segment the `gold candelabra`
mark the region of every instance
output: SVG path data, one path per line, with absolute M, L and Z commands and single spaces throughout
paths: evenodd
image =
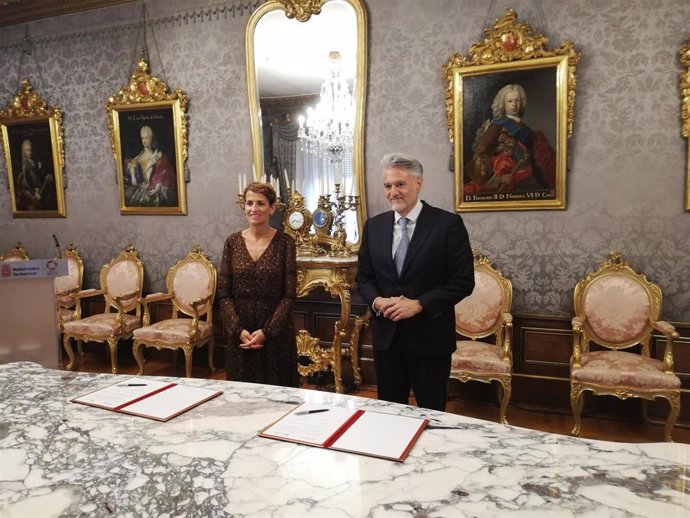
M 335 193 L 320 194 L 316 208 L 313 213 L 306 208 L 305 199 L 298 191 L 288 188 L 285 203 L 279 197 L 276 202 L 277 208 L 284 211 L 284 231 L 295 239 L 299 255 L 315 256 L 322 255 L 338 257 L 347 257 L 355 254 L 352 248 L 347 242 L 347 231 L 345 227 L 345 216 L 348 211 L 357 211 L 360 204 L 360 196 L 341 194 L 341 184 L 335 183 Z M 238 193 L 237 204 L 242 209 L 245 204 L 245 197 L 243 193 Z M 312 225 L 316 231 L 312 233 Z
M 358 195 L 351 195 L 341 194 L 341 185 L 336 182 L 335 187 L 334 199 L 331 201 L 331 194 L 327 193 L 319 196 L 319 207 L 330 211 L 333 215 L 333 231 L 330 251 L 328 255 L 341 257 L 353 254 L 351 247 L 347 243 L 347 233 L 344 220 L 347 211 L 357 211 L 360 203 Z

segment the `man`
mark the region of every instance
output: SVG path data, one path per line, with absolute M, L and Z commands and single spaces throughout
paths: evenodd
M 50 192 L 44 192 L 46 187 L 54 181 L 52 175 L 45 173 L 41 162 L 37 161 L 33 158 L 33 145 L 30 139 L 25 139 L 22 143 L 22 164 L 21 171 L 17 177 L 17 194 L 16 201 L 18 210 L 40 210 L 57 208 L 56 204 L 51 199 Z
M 371 218 L 365 223 L 359 255 L 357 281 L 360 293 L 374 313 L 373 324 L 374 359 L 379 399 L 406 404 L 411 387 L 419 406 L 439 410 L 445 409 L 452 354 L 456 347 L 454 311 L 455 304 L 471 293 L 474 287 L 473 257 L 467 232 L 460 216 L 431 206 L 419 200 L 423 182 L 423 167 L 414 157 L 395 153 L 383 157 L 383 182 L 386 197 L 392 210 Z

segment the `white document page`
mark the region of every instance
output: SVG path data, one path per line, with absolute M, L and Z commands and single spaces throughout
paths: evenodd
M 267 437 L 314 445 L 323 446 L 330 437 L 358 411 L 357 409 L 340 407 L 329 407 L 325 405 L 311 404 L 303 404 L 263 431 L 260 435 Z M 329 409 L 324 412 L 297 414 L 297 412 L 306 412 L 325 408 Z
M 417 436 L 426 424 L 425 419 L 367 411 L 356 420 L 339 439 L 334 442 L 330 448 L 334 449 L 402 461 L 409 446 L 415 441 Z
M 143 379 L 130 378 L 119 383 L 78 397 L 71 400 L 73 402 L 96 406 L 107 409 L 112 410 L 120 406 L 166 386 L 170 385 L 170 382 L 158 381 L 148 379 L 142 380 Z
M 220 394 L 222 392 L 205 388 L 193 387 L 180 385 L 176 385 L 154 395 L 122 408 L 121 412 L 161 420 L 166 420 Z

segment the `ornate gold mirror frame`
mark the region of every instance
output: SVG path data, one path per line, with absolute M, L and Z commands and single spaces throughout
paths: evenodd
M 363 0 L 268 0 L 253 13 L 248 23 L 246 34 L 246 55 L 249 104 L 253 145 L 254 180 L 264 179 L 268 168 L 274 166 L 266 161 L 264 140 L 270 133 L 261 105 L 267 102 L 282 106 L 287 114 L 282 120 L 270 120 L 270 126 L 278 126 L 294 122 L 299 111 L 292 112 L 284 106 L 314 105 L 318 100 L 319 88 L 283 97 L 274 93 L 271 98 L 261 97 L 260 91 L 266 79 L 259 76 L 258 52 L 268 45 L 278 48 L 297 63 L 285 76 L 285 84 L 298 78 L 297 68 L 310 68 L 306 74 L 314 75 L 314 65 L 303 48 L 285 49 L 294 42 L 289 38 L 267 42 L 268 37 L 257 40 L 257 27 L 263 36 L 271 23 L 300 26 L 303 33 L 316 25 L 322 13 L 340 8 L 352 9 L 356 22 L 356 34 L 351 35 L 356 53 L 354 67 L 354 78 L 351 85 L 354 113 L 352 152 L 352 173 L 349 178 L 346 173 L 340 174 L 341 184 L 338 191 L 332 184 L 338 183 L 338 173 L 334 179 L 314 179 L 310 188 L 320 196 L 312 205 L 303 209 L 314 214 L 313 227 L 302 228 L 309 218 L 299 218 L 290 210 L 291 202 L 289 197 L 286 206 L 286 231 L 301 236 L 304 243 L 313 242 L 313 256 L 321 252 L 317 244 L 327 245 L 335 255 L 346 255 L 357 251 L 361 237 L 361 232 L 366 216 L 364 165 L 364 129 L 367 71 L 367 16 Z M 306 195 L 298 177 L 297 182 L 279 169 L 272 174 L 280 183 L 282 193 Z M 338 214 L 344 214 L 353 232 L 348 232 L 345 245 L 337 234 L 339 229 L 332 219 L 338 220 Z M 306 46 L 322 50 L 326 59 L 330 52 L 341 50 L 328 47 L 329 43 L 310 40 Z M 336 202 L 330 202 L 325 209 L 323 194 L 334 195 Z M 332 32 L 336 32 L 339 24 L 336 19 Z
M 165 82 L 151 74 L 146 59 L 141 58 L 127 85 L 108 99 L 105 108 L 108 118 L 112 150 L 116 164 L 121 214 L 178 215 L 186 215 L 187 211 L 185 176 L 184 172 L 187 159 L 188 138 L 187 129 L 187 114 L 188 98 L 180 88 L 170 92 Z
M 29 79 L 24 79 L 14 97 L 0 113 L 0 125 L 4 155 L 7 171 L 13 217 L 65 217 L 65 205 L 63 185 L 64 149 L 63 111 L 58 107 L 51 107 L 33 88 Z
M 689 36 L 686 42 L 681 46 L 680 53 L 680 58 L 681 64 L 687 69 L 680 74 L 681 110 L 682 134 L 684 138 L 690 139 L 690 36 Z M 685 211 L 690 211 L 690 140 L 689 139 L 687 149 L 686 172 L 685 207 Z
M 518 23 L 516 11 L 506 7 L 506 15 L 484 31 L 486 38 L 471 46 L 469 56 L 465 57 L 456 52 L 442 68 L 447 85 L 445 96 L 449 137 L 454 146 L 455 194 L 455 211 L 562 209 L 566 207 L 567 140 L 572 135 L 575 103 L 576 69 L 581 57 L 569 40 L 556 49 L 548 49 L 546 36 L 539 34 L 527 23 Z

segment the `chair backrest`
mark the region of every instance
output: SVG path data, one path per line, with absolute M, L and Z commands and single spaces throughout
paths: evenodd
M 179 261 L 169 269 L 166 279 L 168 292 L 173 294 L 172 300 L 175 310 L 190 316 L 195 315 L 191 303 L 210 296 L 209 301 L 199 308 L 199 315 L 207 313 L 207 320 L 211 322 L 213 301 L 215 295 L 217 275 L 215 268 L 199 245 L 195 245 L 187 256 Z
M 485 337 L 496 333 L 501 325 L 500 314 L 510 312 L 512 304 L 512 282 L 492 265 L 488 258 L 473 250 L 474 262 L 475 287 L 472 294 L 456 304 L 455 309 L 456 332 L 464 336 L 475 339 Z
M 77 290 L 81 289 L 82 285 L 84 268 L 83 261 L 79 252 L 71 242 L 69 246 L 62 254 L 62 259 L 66 260 L 68 264 L 68 276 L 59 276 L 55 278 L 55 289 L 58 294 L 57 298 L 58 302 L 61 307 L 70 308 L 75 305 L 76 299 L 68 295 L 59 295 L 60 292 L 64 292 L 70 290 Z
M 575 316 L 584 318 L 585 351 L 590 340 L 610 349 L 622 349 L 641 343 L 645 355 L 649 355 L 648 345 L 652 330 L 649 322 L 657 320 L 661 312 L 662 296 L 660 287 L 649 281 L 644 274 L 640 274 L 634 271 L 618 252 L 614 251 L 610 253 L 606 261 L 584 279 L 577 283 L 574 293 Z
M 11 261 L 24 261 L 29 260 L 29 257 L 21 242 L 17 242 L 14 248 L 10 249 L 5 255 L 0 256 L 0 261 L 10 262 Z
M 117 308 L 114 298 L 132 293 L 134 294 L 121 302 L 125 311 L 130 312 L 135 309 L 138 316 L 142 308 L 139 301 L 143 287 L 143 266 L 134 247 L 130 243 L 121 253 L 102 268 L 100 274 L 100 281 L 101 287 L 105 292 L 104 296 L 107 304 L 106 311 L 110 307 Z

